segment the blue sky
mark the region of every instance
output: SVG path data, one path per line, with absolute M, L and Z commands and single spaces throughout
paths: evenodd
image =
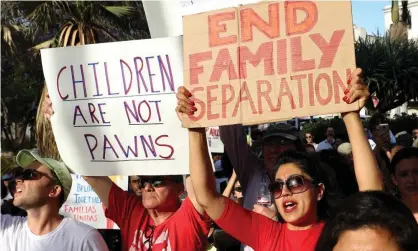
M 383 10 L 384 6 L 391 4 L 391 1 L 365 1 L 353 0 L 352 3 L 353 19 L 353 23 L 358 26 L 365 28 L 369 34 L 377 33 L 376 32 L 378 28 L 380 34 L 384 33 L 384 19 Z

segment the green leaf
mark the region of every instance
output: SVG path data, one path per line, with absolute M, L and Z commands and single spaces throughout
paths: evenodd
M 103 6 L 106 10 L 115 15 L 118 17 L 122 17 L 124 16 L 131 15 L 135 10 L 134 8 L 127 6 Z

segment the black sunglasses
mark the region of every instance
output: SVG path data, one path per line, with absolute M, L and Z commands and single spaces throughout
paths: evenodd
M 43 177 L 47 177 L 47 178 L 56 182 L 58 182 L 58 180 L 57 179 L 46 174 L 42 172 L 40 172 L 34 169 L 25 169 L 22 171 L 16 172 L 14 175 L 14 179 L 31 180 L 38 180 L 42 178 Z
M 46 174 L 33 169 L 23 169 L 25 170 L 20 170 L 15 172 L 12 174 L 13 178 L 12 179 L 9 183 L 9 189 L 12 195 L 15 193 L 16 185 L 16 179 L 27 180 L 38 180 L 42 178 L 42 177 L 46 177 L 51 180 L 60 185 L 60 183 L 57 178 L 50 177 L 50 176 Z
M 234 191 L 237 192 L 242 192 L 242 187 L 234 187 Z
M 270 192 L 272 193 L 275 199 L 277 199 L 281 197 L 283 190 L 284 186 L 286 186 L 289 191 L 293 194 L 303 193 L 304 192 L 308 190 L 310 184 L 314 184 L 316 183 L 312 180 L 308 179 L 301 175 L 293 175 L 289 177 L 288 177 L 285 181 L 277 180 L 270 184 L 269 187 Z
M 167 183 L 167 181 L 171 181 L 175 182 L 175 180 L 168 177 L 160 176 L 154 176 L 150 177 L 141 177 L 139 186 L 140 186 L 141 189 L 145 188 L 146 184 L 149 183 L 152 187 L 157 188 L 165 186 Z

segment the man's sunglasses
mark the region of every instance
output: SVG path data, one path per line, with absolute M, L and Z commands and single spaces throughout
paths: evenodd
M 168 180 L 169 181 L 176 182 L 175 180 L 168 177 L 160 176 L 155 176 L 151 177 L 141 177 L 139 185 L 141 189 L 145 188 L 146 184 L 150 184 L 152 187 L 157 188 L 162 187 L 166 185 Z
M 293 175 L 289 177 L 284 181 L 277 180 L 270 184 L 269 187 L 270 192 L 272 193 L 275 199 L 281 198 L 284 187 L 286 186 L 289 191 L 293 194 L 303 193 L 309 189 L 310 185 L 315 184 L 314 180 L 310 180 L 301 175 Z
M 56 182 L 58 182 L 58 180 L 57 179 L 46 174 L 42 172 L 40 172 L 34 169 L 25 169 L 22 171 L 16 172 L 14 175 L 14 179 L 31 180 L 38 180 L 42 178 L 43 177 L 47 177 L 47 178 Z
M 13 195 L 15 193 L 16 185 L 16 179 L 27 180 L 38 180 L 42 178 L 42 177 L 46 177 L 51 180 L 60 185 L 60 183 L 57 178 L 51 177 L 50 176 L 46 174 L 33 169 L 23 169 L 25 170 L 20 170 L 13 173 L 12 175 L 13 177 L 9 183 L 9 189 Z
M 234 187 L 234 191 L 237 192 L 242 192 L 242 187 Z

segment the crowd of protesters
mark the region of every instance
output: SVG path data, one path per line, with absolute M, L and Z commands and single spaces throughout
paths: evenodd
M 286 123 L 272 123 L 250 143 L 243 125 L 220 126 L 220 136 L 225 148 L 225 153 L 222 157 L 216 156 L 213 163 L 208 152 L 205 128 L 189 129 L 190 176 L 129 176 L 129 191 L 123 191 L 107 177 L 83 176 L 86 181 L 96 193 L 106 209 L 105 215 L 120 227 L 121 250 L 185 251 L 190 250 L 326 250 L 418 250 L 418 129 L 393 135 L 383 116 L 373 116 L 366 131 L 357 111 L 341 114 L 347 130 L 347 140 L 336 139 L 333 127 L 326 128 L 324 141 L 316 143 L 311 132 L 302 136 L 299 130 Z M 16 156 L 19 167 L 2 180 L 2 212 L 0 236 L 4 250 L 109 250 L 98 230 L 79 222 L 59 215 L 58 210 L 68 197 L 72 182 L 70 172 L 64 163 L 40 156 L 34 151 L 23 150 Z M 352 75 L 343 99 L 348 103 L 358 102 L 362 108 L 371 94 L 361 80 L 361 69 L 356 69 Z M 180 87 L 177 93 L 178 104 L 175 110 L 180 120 L 197 111 L 192 95 L 185 87 Z M 54 116 L 51 101 L 47 96 L 43 108 L 47 117 Z

